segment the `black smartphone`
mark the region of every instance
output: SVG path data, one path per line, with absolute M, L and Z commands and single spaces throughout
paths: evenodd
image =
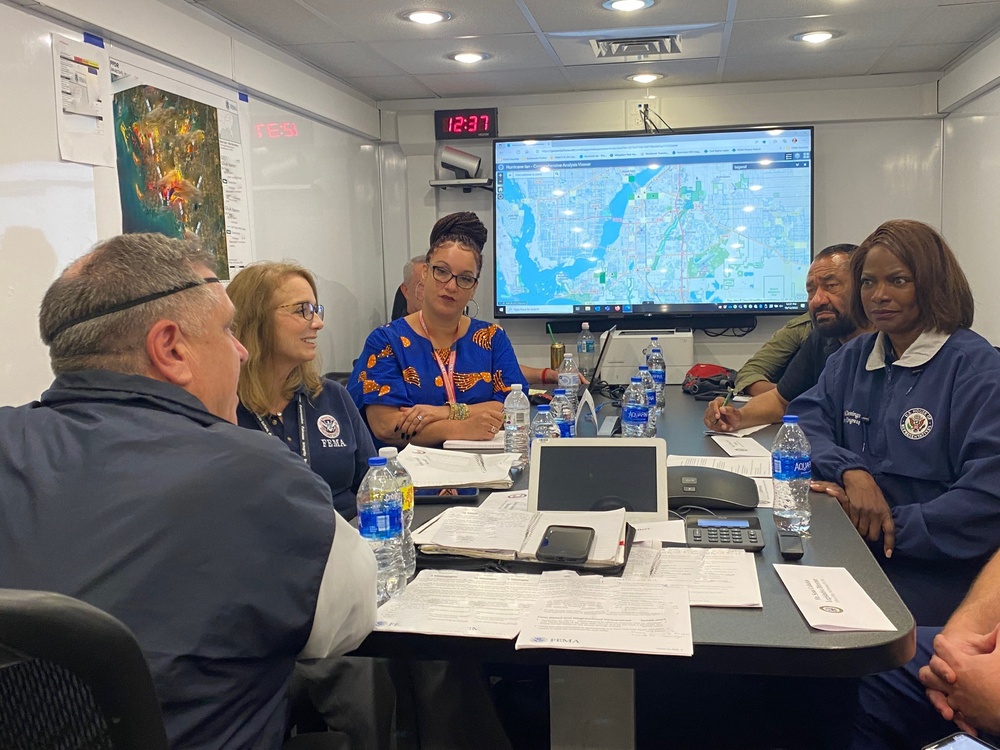
M 925 746 L 922 750 L 981 750 L 985 749 L 996 750 L 995 746 L 987 743 L 966 733 L 960 732 Z
M 551 525 L 547 527 L 535 556 L 541 561 L 565 563 L 583 563 L 587 561 L 595 533 L 594 528 L 560 525 Z

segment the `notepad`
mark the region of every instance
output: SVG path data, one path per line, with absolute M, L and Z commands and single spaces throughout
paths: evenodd
M 489 440 L 476 440 L 454 439 L 444 441 L 443 446 L 444 450 L 475 451 L 503 451 L 505 447 L 505 441 L 504 432 L 500 431 Z

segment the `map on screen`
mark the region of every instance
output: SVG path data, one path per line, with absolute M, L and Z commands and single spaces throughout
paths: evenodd
M 812 130 L 740 131 L 495 142 L 496 304 L 498 314 L 654 313 L 719 311 L 794 312 L 806 309 L 804 281 L 811 254 L 812 220 Z

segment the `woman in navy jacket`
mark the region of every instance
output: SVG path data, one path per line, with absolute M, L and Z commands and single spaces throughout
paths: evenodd
M 860 245 L 852 260 L 852 313 L 860 325 L 869 322 L 876 332 L 856 338 L 831 357 L 817 385 L 791 403 L 787 412 L 797 414 L 812 446 L 814 489 L 836 496 L 920 625 L 941 625 L 958 604 L 980 568 L 1000 544 L 1000 353 L 971 329 L 975 304 L 966 278 L 945 240 L 930 226 L 916 221 L 895 220 L 884 223 Z

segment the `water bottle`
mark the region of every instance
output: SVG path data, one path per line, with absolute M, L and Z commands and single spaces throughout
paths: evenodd
M 581 324 L 581 331 L 577 340 L 577 361 L 580 372 L 588 381 L 592 381 L 594 376 L 595 358 L 596 349 L 594 336 L 590 331 L 590 326 L 588 321 Z
M 578 402 L 578 395 L 580 383 L 580 375 L 571 352 L 566 352 L 564 359 L 558 370 L 558 387 L 565 390 L 567 399 L 569 402 L 575 418 Z
M 639 376 L 632 376 L 630 384 L 623 394 L 621 420 L 623 437 L 645 437 L 649 414 L 648 402 L 642 380 Z
M 655 385 L 648 368 L 645 364 L 639 367 L 639 373 L 647 399 L 647 404 L 649 408 L 646 433 L 646 437 L 655 437 L 657 433 L 657 401 Z
M 378 456 L 369 458 L 369 470 L 362 481 L 357 494 L 358 518 L 358 530 L 374 553 L 377 565 L 377 581 L 376 588 L 377 604 L 382 604 L 405 589 L 406 579 L 401 548 L 402 532 L 402 494 L 392 473 L 388 470 L 386 457 Z
M 806 534 L 810 528 L 811 516 L 809 501 L 811 474 L 810 444 L 798 423 L 798 416 L 786 415 L 772 445 L 772 468 L 774 497 L 773 514 L 775 526 L 781 531 L 789 531 Z
M 647 366 L 648 364 L 648 360 L 651 355 L 654 348 L 659 348 L 658 336 L 652 335 L 650 339 L 650 343 L 643 351 L 644 357 L 645 355 Z
M 531 433 L 530 416 L 530 403 L 521 383 L 514 383 L 503 404 L 504 424 L 504 452 L 517 454 L 518 458 L 512 466 L 522 466 L 527 463 Z
M 551 406 L 547 404 L 537 406 L 536 415 L 531 425 L 532 441 L 532 446 L 537 438 L 557 438 L 561 436 L 560 430 L 554 421 L 551 412 Z
M 403 533 L 401 545 L 404 569 L 407 580 L 411 579 L 415 574 L 416 560 L 416 553 L 411 533 L 414 503 L 414 487 L 412 477 L 398 459 L 398 450 L 394 447 L 384 447 L 379 450 L 379 455 L 387 459 L 387 467 L 393 475 L 402 494 L 402 527 Z
M 657 410 L 662 413 L 662 409 L 664 402 L 664 390 L 666 371 L 666 367 L 665 360 L 659 347 L 654 347 L 647 361 L 648 368 L 655 385 L 657 400 Z
M 550 410 L 554 423 L 560 431 L 560 437 L 575 437 L 575 410 L 571 409 L 566 393 L 565 389 L 561 388 L 556 388 L 550 406 Z

